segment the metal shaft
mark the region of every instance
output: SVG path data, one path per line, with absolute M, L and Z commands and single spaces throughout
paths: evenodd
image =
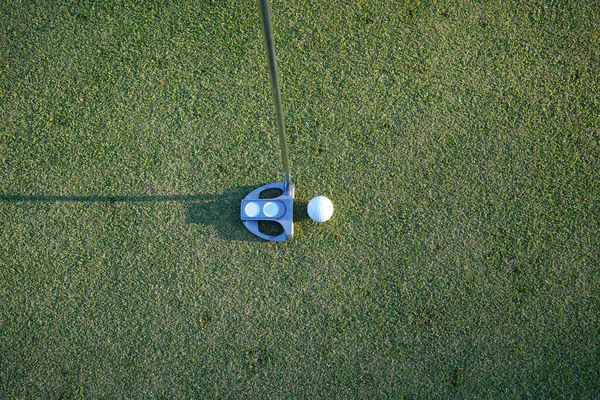
M 284 119 L 284 115 L 281 100 L 281 96 L 279 84 L 278 73 L 273 37 L 270 8 L 268 0 L 259 0 L 261 18 L 265 42 L 268 56 L 270 76 L 275 108 L 276 120 L 279 136 L 279 141 L 281 150 L 284 169 L 284 180 L 285 192 L 289 194 L 291 187 L 290 165 L 288 147 Z

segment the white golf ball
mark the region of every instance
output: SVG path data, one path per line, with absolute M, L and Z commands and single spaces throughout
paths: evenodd
M 307 208 L 308 214 L 310 218 L 317 222 L 324 222 L 328 220 L 332 217 L 334 209 L 333 203 L 327 197 L 321 196 L 317 196 L 310 200 Z

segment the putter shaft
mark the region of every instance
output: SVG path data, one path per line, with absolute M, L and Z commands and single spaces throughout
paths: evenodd
M 284 169 L 284 191 L 289 194 L 291 189 L 291 179 L 289 155 L 283 111 L 279 84 L 278 73 L 273 37 L 270 8 L 268 0 L 259 0 L 261 18 L 265 43 L 266 44 L 271 82 L 271 86 L 273 94 L 275 109 L 277 127 L 279 134 L 279 142 L 281 150 Z

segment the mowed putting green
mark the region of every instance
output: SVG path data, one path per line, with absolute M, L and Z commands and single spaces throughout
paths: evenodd
M 240 221 L 240 201 L 252 190 L 283 177 L 258 8 L 254 1 L 143 2 L 109 1 L 54 2 L 38 1 L 0 4 L 0 397 L 13 398 L 358 398 L 591 398 L 600 396 L 600 7 L 597 2 L 513 1 L 273 1 L 273 22 L 296 194 L 294 241 L 279 243 L 260 241 Z M 316 195 L 328 196 L 336 207 L 332 219 L 319 225 L 308 218 L 305 205 Z

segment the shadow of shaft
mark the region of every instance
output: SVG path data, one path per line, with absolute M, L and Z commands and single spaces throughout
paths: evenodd
M 159 202 L 180 201 L 184 202 L 193 201 L 205 201 L 219 196 L 211 195 L 151 195 L 129 196 L 120 195 L 108 196 L 93 195 L 89 196 L 73 196 L 51 195 L 0 195 L 0 201 L 5 202 L 107 202 L 111 203 L 122 202 L 128 202 L 132 203 L 139 202 Z
M 90 195 L 86 196 L 66 195 L 36 195 L 6 194 L 0 195 L 0 202 L 9 203 L 78 203 L 119 204 L 175 202 L 185 203 L 186 215 L 185 223 L 213 226 L 221 238 L 228 240 L 255 241 L 255 237 L 245 229 L 240 219 L 240 202 L 251 188 L 247 187 L 232 188 L 221 194 L 159 195 Z

